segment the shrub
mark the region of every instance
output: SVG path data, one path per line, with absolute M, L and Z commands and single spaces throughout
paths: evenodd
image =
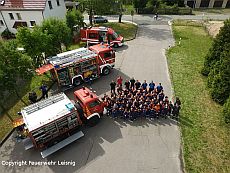
M 208 86 L 210 87 L 211 91 L 211 95 L 213 99 L 219 103 L 223 104 L 228 98 L 230 94 L 230 55 L 230 51 L 227 51 L 223 53 L 223 54 L 220 61 L 216 62 L 212 69 L 211 70 L 208 76 Z
M 11 39 L 15 38 L 15 34 L 11 32 L 7 29 L 5 29 L 2 33 L 2 35 L 1 33 L 2 38 L 7 39 Z
M 214 41 L 211 48 L 210 49 L 208 54 L 206 55 L 203 69 L 202 70 L 202 74 L 206 76 L 208 75 L 211 69 L 212 69 L 216 62 L 220 60 L 221 55 L 224 51 L 225 50 L 229 50 L 230 44 L 230 19 L 229 19 L 224 22 L 224 25 L 221 29 L 219 33 L 214 40 Z
M 223 115 L 226 123 L 229 124 L 230 124 L 230 96 L 227 101 L 224 105 L 223 108 Z
M 216 38 L 215 38 L 211 48 L 205 58 L 204 66 L 201 73 L 209 77 L 207 83 L 210 88 L 212 98 L 219 103 L 223 104 L 228 98 L 230 95 L 230 42 L 230 19 L 229 19 L 224 22 L 224 24 Z

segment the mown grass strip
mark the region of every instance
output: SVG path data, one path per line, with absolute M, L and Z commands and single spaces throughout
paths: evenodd
M 168 61 L 172 80 L 175 92 L 175 95 L 180 97 L 182 101 L 181 119 L 180 124 L 182 130 L 185 165 L 187 172 L 198 173 L 214 173 L 212 172 L 221 173 L 230 172 L 230 155 L 229 130 L 224 123 L 222 115 L 221 116 L 222 107 L 213 101 L 210 96 L 206 86 L 206 80 L 200 73 L 204 61 L 204 57 L 211 45 L 212 40 L 205 31 L 203 27 L 194 25 L 190 26 L 182 25 L 176 22 L 173 26 L 173 33 L 176 40 L 176 46 L 170 49 L 167 53 Z M 181 37 L 180 45 L 178 44 Z

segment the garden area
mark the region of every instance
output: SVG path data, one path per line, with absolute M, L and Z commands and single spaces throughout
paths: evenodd
M 204 172 L 204 173 L 211 172 L 221 173 L 230 172 L 230 159 L 229 126 L 225 122 L 222 112 L 222 106 L 212 100 L 206 84 L 207 80 L 201 73 L 204 63 L 206 54 L 207 54 L 212 44 L 213 40 L 206 32 L 202 24 L 194 22 L 180 21 L 175 21 L 173 25 L 173 32 L 176 42 L 176 46 L 169 49 L 167 53 L 169 67 L 174 88 L 175 94 L 176 96 L 180 97 L 183 106 L 181 110 L 181 114 L 180 125 L 182 132 L 183 153 L 185 162 L 185 168 L 187 172 L 199 173 Z

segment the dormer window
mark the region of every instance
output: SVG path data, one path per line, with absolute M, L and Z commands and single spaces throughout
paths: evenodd
M 52 4 L 52 2 L 50 1 L 48 1 L 49 8 L 52 9 L 53 9 Z
M 56 0 L 57 4 L 57 6 L 60 6 L 60 4 L 59 0 Z
M 22 20 L 20 13 L 16 13 L 18 20 Z
M 14 17 L 12 13 L 9 13 L 10 19 L 13 20 L 14 20 Z

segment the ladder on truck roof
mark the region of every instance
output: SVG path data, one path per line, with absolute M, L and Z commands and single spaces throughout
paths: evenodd
M 68 63 L 72 63 L 77 61 L 89 58 L 95 57 L 97 54 L 94 52 L 85 48 L 82 48 L 82 49 L 66 52 L 59 54 L 58 55 L 53 57 L 49 59 L 48 58 L 49 63 L 50 63 L 54 66 L 58 66 L 63 65 Z
M 62 100 L 65 99 L 65 94 L 63 93 L 59 93 L 59 94 L 52 96 L 46 99 L 41 101 L 28 106 L 24 108 L 23 107 L 23 111 L 24 111 L 28 114 L 30 114 L 39 110 L 53 104 Z

